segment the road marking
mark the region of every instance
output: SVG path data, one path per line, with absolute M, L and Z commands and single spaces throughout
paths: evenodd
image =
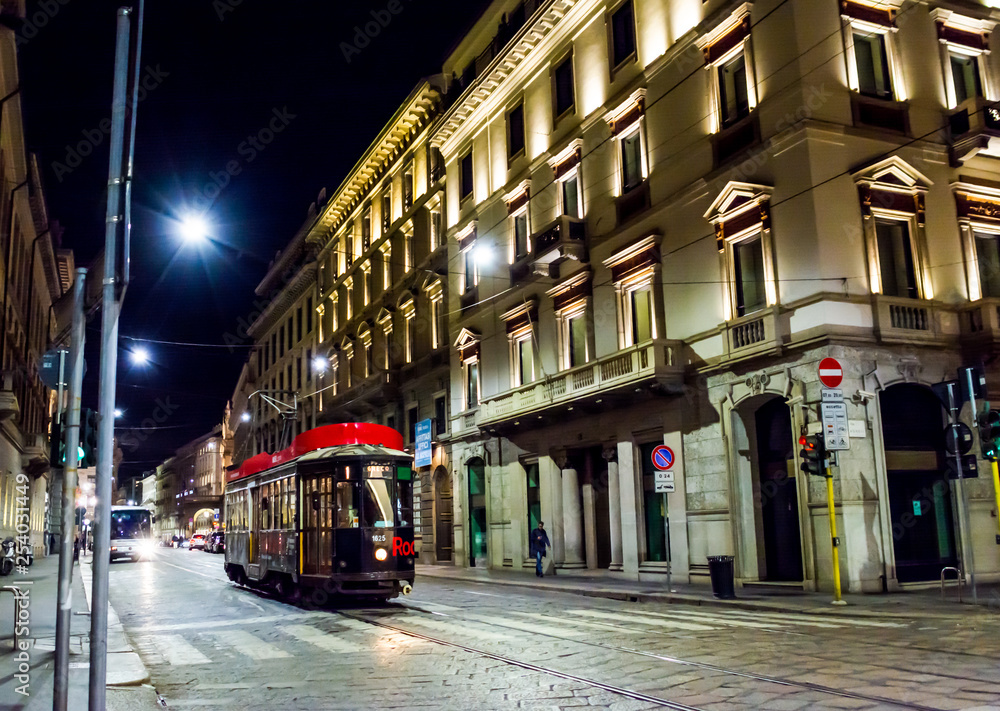
M 200 652 L 180 635 L 159 635 L 152 638 L 153 643 L 164 660 L 173 666 L 208 664 L 211 660 Z
M 778 613 L 756 612 L 751 614 L 756 618 L 767 620 L 777 620 L 790 623 L 810 623 L 825 626 L 838 627 L 843 625 L 885 628 L 903 628 L 908 625 L 904 623 L 884 622 L 864 619 L 850 618 L 842 616 L 834 617 L 817 616 L 802 614 L 796 614 L 782 615 Z
M 478 626 L 474 628 L 468 625 L 458 624 L 437 620 L 409 616 L 398 621 L 402 623 L 410 623 L 450 634 L 458 635 L 460 639 L 467 639 L 471 633 L 478 639 L 490 639 L 498 641 L 510 641 L 511 635 L 489 631 Z
M 549 622 L 564 624 L 572 624 L 573 627 L 605 632 L 613 631 L 625 634 L 645 634 L 649 630 L 644 630 L 620 626 L 618 624 L 579 620 L 568 620 L 550 615 L 539 613 L 516 612 L 515 614 L 531 617 Z
M 165 625 L 157 625 L 142 627 L 129 627 L 129 632 L 142 633 L 187 630 L 199 630 L 233 626 L 265 624 L 282 621 L 298 620 L 321 617 L 329 617 L 329 613 L 321 612 L 309 612 L 283 615 L 234 619 L 180 623 Z
M 356 653 L 362 651 L 360 646 L 337 637 L 331 634 L 307 625 L 287 625 L 278 627 L 279 631 L 290 635 L 301 641 L 305 642 L 329 652 L 338 653 Z
M 241 654 L 256 660 L 265 660 L 291 657 L 289 653 L 247 632 L 240 630 L 228 630 L 215 632 L 210 634 L 223 644 L 231 647 Z
M 585 633 L 576 629 L 568 628 L 564 625 L 560 626 L 555 626 L 543 624 L 536 622 L 523 621 L 509 618 L 484 615 L 473 615 L 474 619 L 498 626 L 512 628 L 527 632 L 545 634 L 553 636 L 578 636 Z
M 156 562 L 173 567 L 186 572 L 207 577 L 214 580 L 228 581 L 228 577 L 222 576 L 210 575 L 203 573 L 181 566 L 158 559 Z
M 743 627 L 761 629 L 778 629 L 781 625 L 776 622 L 766 621 L 755 621 L 744 619 L 734 619 L 724 614 L 713 614 L 696 611 L 678 610 L 668 615 L 643 611 L 631 613 L 637 616 L 640 620 L 647 616 L 669 619 L 674 619 L 679 616 L 696 621 L 703 621 L 707 623 L 714 623 L 737 627 Z
M 674 619 L 659 619 L 651 618 L 648 621 L 643 619 L 643 623 L 655 626 L 691 631 L 713 631 L 719 628 L 692 622 L 685 622 Z M 593 611 L 595 610 L 580 609 L 568 611 L 572 614 L 601 619 L 630 623 L 634 623 L 638 620 L 632 615 L 630 615 Z

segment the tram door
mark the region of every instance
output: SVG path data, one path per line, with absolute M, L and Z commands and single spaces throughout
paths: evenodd
M 258 565 L 260 561 L 260 540 L 262 528 L 260 519 L 261 503 L 261 489 L 259 486 L 251 489 L 250 532 L 249 565 Z
M 333 475 L 326 475 L 302 479 L 302 497 L 301 495 L 303 544 L 302 559 L 302 575 L 328 575 L 332 573 L 334 504 L 333 497 Z

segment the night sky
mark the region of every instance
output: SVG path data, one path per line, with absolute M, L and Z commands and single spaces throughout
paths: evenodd
M 421 77 L 439 72 L 443 59 L 487 4 L 481 1 L 398 0 L 399 15 L 386 12 L 392 0 L 352 3 L 287 0 L 147 0 L 142 64 L 146 91 L 139 102 L 133 201 L 132 274 L 120 326 L 118 405 L 125 413 L 119 424 L 124 453 L 122 479 L 148 471 L 183 444 L 219 424 L 250 344 L 216 348 L 238 337 L 241 319 L 254 308 L 254 290 L 269 262 L 301 225 L 322 187 L 334 190 Z M 29 148 L 39 154 L 50 215 L 64 227 L 63 246 L 75 251 L 77 266 L 87 266 L 103 245 L 109 137 L 100 128 L 110 116 L 116 11 L 122 0 L 29 0 L 20 59 L 21 83 Z M 84 406 L 97 409 L 100 316 L 89 323 Z M 211 227 L 212 243 L 199 248 L 181 243 L 177 220 L 191 211 L 203 212 Z M 344 50 L 355 38 L 355 27 L 373 21 L 372 11 L 388 22 L 361 51 Z M 152 362 L 144 368 L 131 364 L 128 351 L 141 346 L 149 351 Z M 266 146 L 258 133 L 273 121 L 280 130 Z M 226 177 L 226 164 L 239 169 Z

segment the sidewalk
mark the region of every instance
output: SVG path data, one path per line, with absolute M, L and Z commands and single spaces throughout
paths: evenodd
M 24 575 L 16 572 L 0 579 L 0 586 L 15 586 L 28 592 L 28 632 L 25 639 L 27 649 L 14 650 L 13 596 L 9 591 L 0 595 L 0 711 L 47 711 L 52 708 L 56 611 L 58 590 L 58 555 L 36 559 Z M 147 684 L 148 674 L 139 657 L 129 645 L 114 609 L 109 606 L 108 629 L 108 674 L 107 709 L 115 711 L 159 708 L 154 690 Z M 86 709 L 88 704 L 91 558 L 86 557 L 73 567 L 69 671 L 67 707 L 74 711 Z M 21 664 L 29 664 L 26 680 L 21 674 Z
M 978 585 L 979 607 L 971 605 L 969 588 L 963 591 L 964 604 L 958 602 L 958 592 L 952 581 L 946 589 L 946 597 L 942 600 L 939 588 L 880 594 L 862 594 L 844 595 L 847 606 L 833 606 L 830 592 L 811 593 L 782 587 L 767 588 L 762 586 L 736 588 L 736 600 L 721 600 L 714 597 L 708 584 L 674 584 L 671 591 L 667 591 L 665 582 L 641 582 L 612 577 L 603 571 L 561 571 L 543 578 L 535 577 L 533 568 L 523 571 L 474 569 L 449 566 L 418 565 L 416 572 L 418 577 L 468 582 L 501 587 L 516 587 L 627 601 L 719 606 L 740 609 L 787 613 L 906 616 L 1000 615 L 1000 584 Z

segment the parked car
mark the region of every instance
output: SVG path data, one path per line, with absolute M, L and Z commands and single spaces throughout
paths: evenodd
M 205 548 L 206 552 L 217 553 L 224 553 L 225 549 L 225 533 L 222 531 L 215 531 L 209 535 Z
M 204 549 L 206 542 L 206 536 L 202 534 L 194 534 L 191 538 L 188 546 L 190 550 L 200 549 Z

